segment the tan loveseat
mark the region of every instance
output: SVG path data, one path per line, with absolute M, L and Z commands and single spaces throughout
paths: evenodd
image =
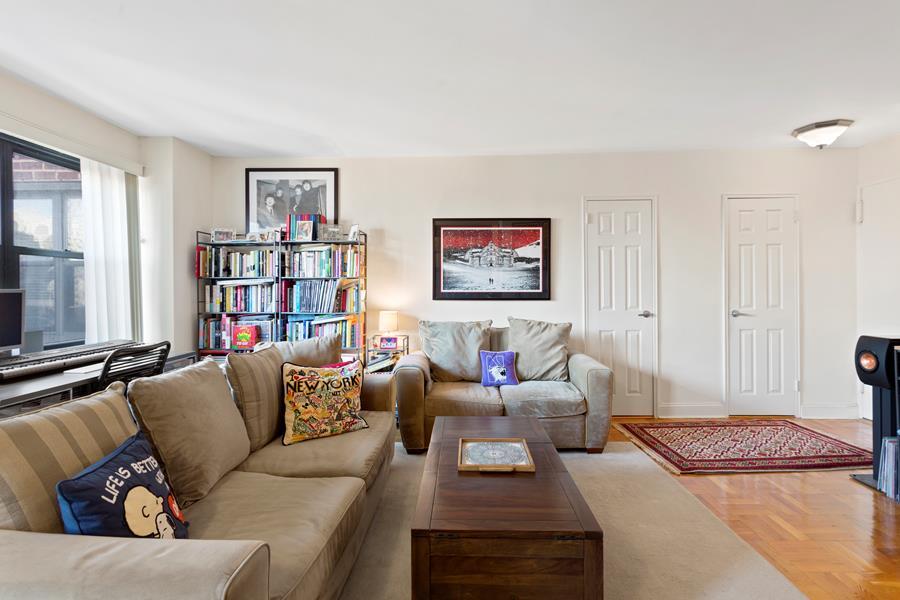
M 433 376 L 431 363 L 425 352 L 415 352 L 401 359 L 395 368 L 396 401 L 399 413 L 401 437 L 405 449 L 412 454 L 426 450 L 436 416 L 471 415 L 499 416 L 504 415 L 534 416 L 538 418 L 557 448 L 583 448 L 590 452 L 601 452 L 606 444 L 610 428 L 612 371 L 588 355 L 577 353 L 567 355 L 567 379 L 562 381 L 523 381 L 517 386 L 486 387 L 475 381 L 437 381 Z M 509 350 L 508 328 L 490 328 L 490 351 Z
M 279 436 L 252 452 L 217 480 L 206 495 L 183 509 L 189 524 L 189 540 L 135 539 L 64 535 L 53 487 L 109 453 L 138 430 L 120 384 L 114 384 L 104 392 L 28 414 L 0 421 L 0 597 L 21 599 L 94 598 L 160 599 L 165 598 L 221 598 L 247 600 L 337 598 L 350 571 L 386 485 L 393 453 L 394 428 L 391 377 L 368 376 L 363 386 L 362 413 L 370 428 L 337 436 L 283 446 Z M 205 363 L 139 382 L 167 391 L 175 413 L 183 395 L 187 402 L 197 391 L 192 382 L 201 376 L 207 389 L 214 374 Z M 246 431 L 241 439 L 219 439 L 220 449 L 248 448 Z

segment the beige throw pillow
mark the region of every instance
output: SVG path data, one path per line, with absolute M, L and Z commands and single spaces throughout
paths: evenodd
M 283 419 L 282 397 L 283 399 L 282 365 L 285 361 L 277 347 L 268 347 L 259 351 L 251 353 L 232 353 L 227 357 L 225 371 L 232 390 L 235 402 L 240 410 L 249 436 L 251 453 L 269 443 L 278 435 Z
M 232 396 L 222 369 L 213 360 L 205 360 L 197 364 L 157 376 L 137 379 L 128 386 L 128 397 L 139 423 L 162 461 L 179 503 L 184 508 L 203 498 L 220 479 L 248 457 L 250 446 L 247 430 Z
M 305 340 L 290 342 L 276 342 L 268 344 L 275 347 L 282 353 L 283 361 L 308 367 L 318 367 L 328 364 L 340 363 L 341 357 L 341 337 L 338 333 L 334 335 L 312 338 Z M 279 370 L 278 381 L 281 379 Z
M 490 334 L 491 320 L 485 321 L 461 322 L 419 321 L 419 329 L 423 351 L 429 357 L 432 377 L 438 382 L 472 381 L 481 382 L 481 374 L 480 351 L 490 349 Z
M 509 349 L 517 352 L 516 369 L 519 380 L 524 381 L 536 380 L 541 381 L 567 381 L 569 377 L 567 365 L 568 357 L 568 345 L 572 327 L 572 323 L 556 323 L 508 317 L 509 327 Z

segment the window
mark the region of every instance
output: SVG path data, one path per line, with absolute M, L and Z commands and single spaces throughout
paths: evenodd
M 83 343 L 85 336 L 85 308 L 83 234 L 83 217 L 81 203 L 81 177 L 79 160 L 14 138 L 0 135 L 0 249 L 2 253 L 2 283 L 4 288 L 22 288 L 26 290 L 25 331 L 42 331 L 44 347 L 56 347 Z

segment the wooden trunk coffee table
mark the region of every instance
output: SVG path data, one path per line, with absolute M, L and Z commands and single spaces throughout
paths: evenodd
M 412 599 L 467 599 L 602 599 L 602 531 L 537 418 L 528 417 L 436 417 L 411 530 L 412 552 Z M 460 437 L 525 437 L 537 470 L 533 473 L 498 473 L 458 472 L 457 467 L 458 443 Z

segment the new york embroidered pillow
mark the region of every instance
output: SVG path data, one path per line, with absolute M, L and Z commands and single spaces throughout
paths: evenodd
M 481 350 L 480 354 L 482 377 L 482 386 L 492 386 L 515 385 L 519 384 L 516 373 L 515 365 L 516 353 L 513 351 L 494 352 Z
M 64 529 L 69 534 L 127 537 L 163 538 L 188 538 L 188 527 L 148 441 L 139 433 L 124 442 L 110 454 L 69 479 L 58 482 L 56 488 Z
M 336 435 L 369 427 L 359 414 L 362 377 L 362 366 L 358 360 L 351 364 L 330 368 L 311 368 L 285 363 L 283 369 L 286 427 L 283 443 L 288 445 L 305 440 Z

